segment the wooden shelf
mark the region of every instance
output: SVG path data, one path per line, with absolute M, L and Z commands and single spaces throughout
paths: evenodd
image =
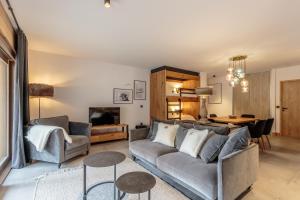
M 180 100 L 182 102 L 199 102 L 199 97 L 186 97 L 180 96 L 182 97 L 178 96 L 167 96 L 168 103 L 169 102 L 178 102 Z

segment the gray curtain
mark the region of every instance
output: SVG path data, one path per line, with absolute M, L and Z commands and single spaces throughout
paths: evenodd
M 18 30 L 17 35 L 17 53 L 16 62 L 14 70 L 13 83 L 14 83 L 13 98 L 13 124 L 12 147 L 12 168 L 21 168 L 26 166 L 26 161 L 24 143 L 24 130 L 30 119 L 29 114 L 29 104 L 28 81 L 28 62 L 27 39 L 25 35 L 22 30 Z

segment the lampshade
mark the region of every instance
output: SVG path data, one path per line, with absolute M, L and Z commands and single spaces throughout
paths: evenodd
M 53 97 L 54 93 L 54 87 L 50 85 L 37 83 L 32 83 L 30 84 L 29 85 L 29 95 L 33 97 Z
M 212 95 L 212 88 L 208 87 L 204 87 L 202 88 L 197 88 L 195 89 L 195 93 L 200 96 L 208 96 Z

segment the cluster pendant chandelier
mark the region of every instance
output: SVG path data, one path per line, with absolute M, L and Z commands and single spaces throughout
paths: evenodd
M 240 56 L 235 56 L 229 59 L 229 66 L 227 70 L 226 80 L 229 81 L 230 86 L 234 87 L 240 84 L 243 93 L 247 93 L 249 90 L 249 86 L 248 88 L 249 83 L 248 82 L 245 78 L 246 72 L 246 62 L 247 56 L 245 55 L 238 55 Z

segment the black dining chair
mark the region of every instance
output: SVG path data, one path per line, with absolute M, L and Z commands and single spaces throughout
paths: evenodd
M 255 118 L 255 115 L 251 114 L 242 114 L 241 117 L 244 118 Z
M 255 139 L 257 140 L 257 142 L 263 151 L 265 148 L 264 143 L 262 137 L 262 136 L 264 132 L 267 120 L 257 120 L 259 121 L 255 121 L 257 122 L 253 124 L 249 124 L 248 127 L 252 140 Z M 262 140 L 262 144 L 260 143 L 260 139 Z
M 267 139 L 268 144 L 270 149 L 271 149 L 271 145 L 268 137 L 269 134 L 270 136 L 272 128 L 274 122 L 274 118 L 270 118 L 266 120 L 266 123 L 263 134 Z

